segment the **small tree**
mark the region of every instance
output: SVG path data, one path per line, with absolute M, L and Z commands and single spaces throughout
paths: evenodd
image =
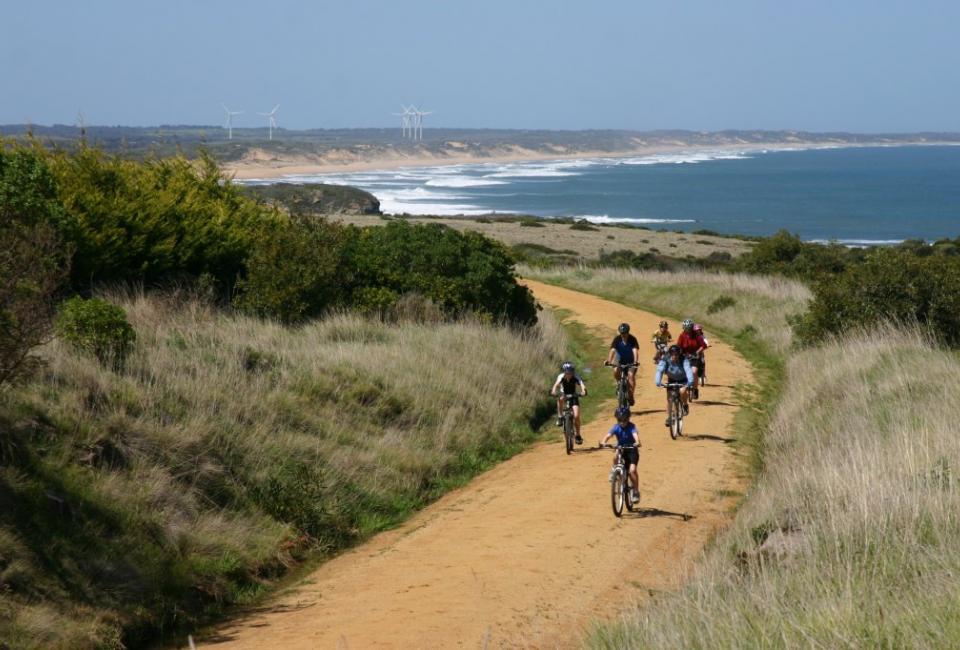
M 136 338 L 135 331 L 129 323 L 122 308 L 107 301 L 98 298 L 84 299 L 80 297 L 74 297 L 64 303 L 57 317 L 56 326 L 57 334 L 74 348 L 94 354 L 103 363 L 121 367 Z

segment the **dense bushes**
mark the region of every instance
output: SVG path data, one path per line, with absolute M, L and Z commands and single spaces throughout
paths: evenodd
M 203 155 L 196 164 L 182 157 L 155 159 L 138 162 L 107 155 L 95 148 L 81 147 L 73 153 L 58 152 L 49 158 L 56 177 L 59 198 L 69 216 L 69 236 L 77 249 L 71 277 L 76 288 L 88 287 L 91 283 L 139 281 L 150 284 L 178 277 L 208 274 L 225 284 L 230 284 L 243 269 L 245 260 L 265 229 L 280 221 L 280 215 L 244 196 L 238 187 L 224 180 L 215 162 Z
M 351 307 L 367 312 L 382 313 L 393 308 L 404 295 L 414 293 L 426 298 L 450 315 L 470 311 L 496 320 L 505 319 L 529 325 L 536 320 L 535 306 L 528 290 L 516 284 L 511 260 L 500 245 L 476 233 L 462 233 L 437 224 L 413 225 L 403 221 L 393 221 L 385 226 L 359 229 L 320 221 L 296 220 L 276 230 L 257 246 L 250 259 L 247 279 L 241 282 L 236 305 L 260 314 L 274 316 L 286 321 L 297 321 L 317 314 L 330 307 Z
M 136 334 L 127 320 L 124 309 L 99 298 L 84 299 L 78 296 L 64 302 L 56 319 L 56 332 L 62 340 L 76 349 L 94 354 L 100 362 L 117 366 L 121 365 L 129 352 L 136 338 Z
M 24 374 L 36 364 L 29 352 L 44 341 L 49 334 L 55 295 L 67 275 L 68 253 L 57 230 L 64 217 L 62 208 L 56 199 L 54 178 L 44 161 L 27 150 L 17 150 L 5 156 L 0 150 L 0 385 Z
M 890 320 L 901 323 L 918 323 L 928 325 L 945 344 L 960 346 L 960 258 L 952 256 L 919 256 L 902 249 L 877 249 L 868 254 L 862 263 L 850 265 L 841 273 L 825 277 L 814 285 L 814 298 L 807 313 L 794 324 L 801 342 L 817 342 L 829 333 L 839 333 L 861 325 L 868 326 Z
M 80 144 L 75 151 L 48 151 L 39 146 L 6 145 L 0 141 L 0 204 L 5 224 L 13 223 L 12 213 L 30 226 L 41 257 L 53 270 L 69 266 L 73 290 L 84 293 L 103 283 L 140 283 L 148 287 L 180 282 L 203 282 L 224 300 L 230 296 L 241 310 L 294 323 L 336 307 L 380 312 L 390 309 L 405 293 L 417 293 L 441 308 L 448 317 L 473 311 L 490 319 L 530 325 L 537 317 L 530 293 L 515 282 L 511 260 L 500 245 L 475 233 L 462 234 L 436 224 L 412 226 L 397 220 L 386 227 L 361 229 L 292 217 L 252 199 L 222 176 L 215 162 L 204 154 L 195 162 L 182 157 L 131 161 Z M 50 247 L 69 252 L 60 260 Z

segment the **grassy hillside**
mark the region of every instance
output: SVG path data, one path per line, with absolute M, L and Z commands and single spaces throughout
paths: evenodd
M 960 643 L 960 628 L 956 624 L 960 593 L 953 578 L 960 569 L 960 494 L 956 472 L 960 446 L 954 431 L 960 405 L 953 383 L 960 366 L 956 355 L 933 344 L 922 330 L 884 325 L 805 349 L 792 347 L 785 317 L 803 311 L 811 295 L 802 285 L 788 280 L 733 275 L 641 273 L 617 271 L 524 273 L 535 277 L 635 304 L 693 317 L 722 332 L 734 333 L 734 341 L 755 363 L 776 388 L 757 403 L 753 425 L 762 425 L 762 465 L 732 525 L 708 551 L 687 585 L 678 593 L 659 595 L 645 607 L 628 611 L 615 623 L 596 626 L 586 641 L 595 648 L 858 647 L 953 647 Z M 710 312 L 710 303 L 724 296 L 737 301 L 722 308 Z
M 137 646 L 164 630 L 184 629 L 231 604 L 249 602 L 276 576 L 301 559 L 337 550 L 394 523 L 457 483 L 518 450 L 535 435 L 527 423 L 544 409 L 543 382 L 563 351 L 562 333 L 548 316 L 526 334 L 473 321 L 384 324 L 343 314 L 293 328 L 218 310 L 200 301 L 153 294 L 112 297 L 125 307 L 139 338 L 121 373 L 111 370 L 55 340 L 40 351 L 46 365 L 40 376 L 0 393 L 0 639 L 11 648 L 68 648 Z
M 960 399 L 953 387 L 960 365 L 956 357 L 933 346 L 918 332 L 889 329 L 856 334 L 795 355 L 789 362 L 783 396 L 766 438 L 765 467 L 731 528 L 710 551 L 695 577 L 679 594 L 665 596 L 611 626 L 597 627 L 589 645 L 602 648 L 753 647 L 880 647 L 889 648 L 956 647 L 960 641 L 957 613 L 960 599 L 956 576 L 960 570 L 960 495 L 957 473 L 960 443 L 955 431 L 960 412 Z
M 462 231 L 474 231 L 501 242 L 508 247 L 518 259 L 532 263 L 568 265 L 582 259 L 595 259 L 603 255 L 626 249 L 638 254 L 660 255 L 681 260 L 692 258 L 702 260 L 710 258 L 730 261 L 751 250 L 752 242 L 744 239 L 700 233 L 684 233 L 621 225 L 577 223 L 569 219 L 540 219 L 531 217 L 503 216 L 485 217 L 404 217 L 410 223 L 438 223 Z M 375 225 L 377 220 L 368 217 L 343 215 L 336 218 L 341 221 L 359 226 Z

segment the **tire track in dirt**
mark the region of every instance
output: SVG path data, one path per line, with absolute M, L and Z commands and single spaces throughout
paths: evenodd
M 611 452 L 591 449 L 613 422 L 607 413 L 583 428 L 585 444 L 569 457 L 564 454 L 561 434 L 506 461 L 412 517 L 407 523 L 327 562 L 299 584 L 277 595 L 268 603 L 210 633 L 200 647 L 231 648 L 510 648 L 579 647 L 590 620 L 615 617 L 618 611 L 659 590 L 676 589 L 708 540 L 730 520 L 735 493 L 744 490 L 743 466 L 732 449 L 732 420 L 738 407 L 733 386 L 753 379 L 748 363 L 721 340 L 715 340 L 709 355 L 709 382 L 685 422 L 685 438 L 672 442 L 664 425 L 664 394 L 652 385 L 653 363 L 641 365 L 635 411 L 642 444 L 640 465 L 641 511 L 616 519 L 611 512 L 608 477 Z M 658 316 L 578 292 L 527 280 L 540 303 L 570 311 L 570 317 L 610 339 L 618 322 L 629 322 L 641 341 L 657 328 Z M 613 381 L 609 373 L 596 371 L 586 382 Z M 544 377 L 545 391 L 554 377 Z

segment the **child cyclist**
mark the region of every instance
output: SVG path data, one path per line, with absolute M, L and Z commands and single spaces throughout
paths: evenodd
M 587 396 L 587 390 L 585 384 L 580 376 L 576 374 L 574 364 L 570 362 L 564 362 L 561 367 L 562 372 L 558 376 L 551 390 L 551 394 L 560 397 L 557 401 L 557 411 L 558 415 L 557 426 L 562 426 L 562 412 L 565 400 L 569 399 L 573 411 L 575 427 L 575 440 L 577 444 L 582 444 L 579 396 Z M 581 392 L 578 396 L 578 386 Z
M 640 443 L 636 425 L 630 421 L 630 410 L 626 407 L 619 407 L 615 412 L 617 423 L 611 428 L 606 436 L 598 443 L 601 448 L 612 438 L 617 438 L 617 447 L 634 446 L 633 447 L 621 449 L 622 459 L 628 471 L 633 487 L 633 502 L 639 501 L 638 479 L 637 468 L 639 457 L 639 449 Z
M 659 322 L 659 329 L 653 333 L 652 341 L 655 346 L 655 355 L 653 360 L 656 364 L 660 361 L 673 338 L 669 328 L 669 324 L 665 319 Z

